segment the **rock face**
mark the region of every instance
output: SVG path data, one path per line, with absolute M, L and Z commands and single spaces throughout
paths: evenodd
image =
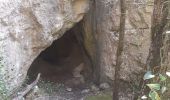
M 77 25 L 74 30 L 83 46 L 92 64 L 93 68 L 93 78 L 96 83 L 105 82 L 112 82 L 114 79 L 114 70 L 116 58 L 116 52 L 118 40 L 119 21 L 120 15 L 119 4 L 119 0 L 94 0 L 94 2 L 90 3 L 89 0 L 4 0 L 0 0 L 0 58 L 0 62 L 3 66 L 0 67 L 0 92 L 4 91 L 8 93 L 12 93 L 15 89 L 21 85 L 25 78 L 30 65 L 37 56 L 55 40 L 62 36 L 64 32 L 71 28 L 76 23 L 80 21 L 88 10 L 90 8 L 89 12 L 86 15 L 82 22 Z M 131 82 L 139 82 L 140 75 L 144 68 L 146 60 L 148 55 L 150 43 L 150 32 L 152 9 L 153 4 L 152 0 L 147 1 L 145 0 L 127 0 L 126 28 L 125 43 L 122 68 L 121 69 L 121 80 Z
M 20 86 L 26 77 L 27 71 L 32 62 L 39 54 L 43 50 L 49 46 L 55 40 L 62 36 L 64 32 L 71 28 L 74 24 L 80 21 L 89 8 L 89 0 L 1 0 L 0 3 L 0 51 L 1 55 L 0 55 L 2 59 L 0 61 L 3 66 L 0 67 L 0 92 L 7 92 L 7 94 L 12 93 L 16 88 Z
M 116 52 L 118 40 L 119 21 L 120 15 L 119 4 L 119 0 L 106 0 L 108 1 L 97 0 L 97 1 L 93 3 L 88 14 L 85 17 L 81 24 L 82 26 L 83 35 L 84 41 L 82 41 L 82 42 L 94 64 L 94 67 L 100 68 L 96 71 L 94 76 L 100 76 L 100 78 L 95 78 L 99 81 L 105 81 L 109 79 L 115 80 L 114 79 L 114 70 L 116 58 Z M 150 43 L 150 37 L 151 17 L 153 8 L 153 4 L 152 0 L 149 1 L 141 0 L 136 1 L 132 0 L 127 0 L 127 11 L 126 18 L 125 43 L 122 68 L 121 71 L 122 71 L 121 78 L 124 80 L 131 80 L 140 74 L 145 66 L 145 63 L 148 55 Z
M 85 17 L 81 24 L 79 26 L 83 25 L 82 26 L 83 39 L 82 43 L 85 47 L 86 50 L 90 57 L 89 57 L 93 63 L 94 73 L 94 81 L 98 83 L 107 81 L 111 80 L 110 82 L 115 79 L 114 78 L 114 69 L 116 62 L 116 53 L 118 40 L 118 36 L 120 13 L 119 0 L 105 0 L 107 1 L 100 0 L 96 0 L 92 5 L 89 12 Z M 141 74 L 144 70 L 149 50 L 150 42 L 150 35 L 151 19 L 153 7 L 153 1 L 139 0 L 133 1 L 135 0 L 127 0 L 127 11 L 126 18 L 125 43 L 123 55 L 123 61 L 121 71 L 121 80 L 123 80 L 123 82 L 131 82 L 135 83 L 129 85 L 134 85 L 139 83 L 139 79 L 141 79 Z M 126 94 L 124 90 L 123 87 L 127 85 L 127 83 L 121 86 L 126 96 Z

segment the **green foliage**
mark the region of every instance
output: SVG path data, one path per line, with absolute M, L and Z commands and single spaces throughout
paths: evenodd
M 159 95 L 156 91 L 152 91 L 152 89 L 149 93 L 149 98 L 150 96 L 151 100 L 161 100 Z
M 164 80 L 165 82 L 167 78 L 161 74 L 159 74 L 160 81 L 164 82 Z
M 166 85 L 167 81 L 166 83 L 167 79 L 167 75 L 168 76 L 170 77 L 170 76 L 169 72 L 166 72 L 166 75 L 159 74 L 155 75 L 153 75 L 151 71 L 147 71 L 149 72 L 145 72 L 147 73 L 145 74 L 143 79 L 145 80 L 149 80 L 150 82 L 150 83 L 145 85 L 148 87 L 149 87 L 150 91 L 148 95 L 149 96 L 145 96 L 145 94 L 142 98 L 141 96 L 142 99 L 147 99 L 148 97 L 152 100 L 161 100 L 161 98 L 163 95 L 167 90 L 167 83 Z
M 160 84 L 156 84 L 158 83 L 154 84 L 145 84 L 153 91 L 161 90 L 160 89 Z

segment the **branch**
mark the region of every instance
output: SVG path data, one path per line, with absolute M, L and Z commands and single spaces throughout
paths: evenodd
M 19 92 L 19 96 L 16 97 L 12 100 L 20 100 L 33 88 L 38 82 L 40 78 L 40 75 L 42 74 L 39 73 L 35 81 L 26 87 L 25 91 L 23 91 Z

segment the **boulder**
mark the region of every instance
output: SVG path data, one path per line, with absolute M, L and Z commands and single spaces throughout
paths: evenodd
M 18 88 L 23 82 L 27 74 L 28 69 L 35 58 L 45 49 L 50 46 L 53 41 L 61 37 L 66 31 L 74 26 L 74 24 L 80 21 L 89 8 L 89 0 L 1 0 L 0 3 L 0 59 L 1 57 L 0 63 L 4 66 L 0 66 L 0 92 L 6 94 L 10 94 L 14 92 L 16 88 Z

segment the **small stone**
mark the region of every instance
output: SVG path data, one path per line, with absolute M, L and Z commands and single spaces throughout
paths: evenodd
M 33 90 L 34 93 L 37 93 L 39 91 L 39 87 L 36 85 Z
M 100 83 L 100 88 L 103 89 L 109 89 L 110 87 L 111 86 L 107 83 L 102 83 L 101 85 Z
M 97 86 L 93 85 L 91 87 L 92 92 L 93 91 L 99 91 L 99 88 Z
M 23 98 L 22 96 L 21 100 L 25 100 L 24 96 Z
M 84 89 L 84 91 L 83 89 L 81 93 L 84 94 L 82 93 L 86 93 L 90 92 L 90 89 Z
M 67 88 L 66 90 L 69 92 L 73 91 L 72 90 L 72 88 Z
M 36 85 L 35 88 L 36 89 L 40 88 Z
M 84 100 L 84 98 L 79 99 L 82 100 Z

